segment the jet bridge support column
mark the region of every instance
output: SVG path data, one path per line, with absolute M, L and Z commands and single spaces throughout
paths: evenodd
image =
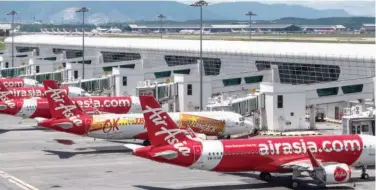
M 310 105 L 309 107 L 310 115 L 309 119 L 310 123 L 310 129 L 312 130 L 316 129 L 316 105 Z

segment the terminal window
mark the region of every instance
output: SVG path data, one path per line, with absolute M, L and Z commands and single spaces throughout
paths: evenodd
M 83 51 L 81 50 L 65 49 L 57 48 L 53 48 L 53 53 L 56 54 L 60 54 L 64 52 L 65 52 L 67 60 L 68 59 L 78 58 L 83 56 Z
M 74 78 L 77 79 L 78 77 L 78 71 L 76 69 L 74 72 Z
M 278 95 L 277 98 L 277 108 L 283 108 L 283 95 Z
M 338 87 L 334 87 L 332 88 L 328 88 L 318 89 L 316 90 L 319 97 L 326 96 L 330 96 L 339 94 L 338 93 L 339 89 Z
M 362 92 L 363 88 L 363 84 L 357 84 L 359 85 L 354 85 L 342 86 L 341 88 L 344 94 L 355 93 L 357 93 Z
M 230 79 L 226 79 L 222 80 L 224 86 L 225 86 L 240 85 L 241 83 L 242 78 L 234 78 Z
M 187 87 L 187 95 L 192 95 L 193 93 L 192 84 L 188 84 Z
M 123 80 L 123 86 L 127 86 L 127 78 L 128 77 L 124 76 L 122 82 Z
M 22 47 L 16 46 L 16 51 L 19 53 L 33 52 L 34 50 L 36 51 L 36 55 L 39 56 L 39 48 L 37 47 Z

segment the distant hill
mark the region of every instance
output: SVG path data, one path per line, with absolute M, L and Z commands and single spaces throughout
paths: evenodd
M 19 17 L 24 21 L 32 21 L 34 16 L 36 20 L 41 20 L 45 23 L 79 23 L 82 15 L 75 13 L 75 10 L 83 6 L 90 8 L 90 12 L 87 13 L 87 22 L 92 23 L 119 22 L 129 22 L 143 20 L 157 20 L 156 16 L 161 13 L 168 17 L 168 19 L 177 21 L 194 20 L 199 18 L 199 9 L 182 3 L 170 1 L 42 1 L 1 1 L 0 12 L 3 16 L 8 12 L 13 9 L 20 13 L 15 18 Z M 285 17 L 295 17 L 309 19 L 327 17 L 348 17 L 352 15 L 341 9 L 335 9 L 319 10 L 298 5 L 276 4 L 265 4 L 257 2 L 231 2 L 227 3 L 222 3 L 214 4 L 204 8 L 204 20 L 244 20 L 247 18 L 244 14 L 248 11 L 254 11 L 257 15 L 254 19 L 261 20 L 273 20 Z M 0 21 L 6 18 L 10 20 L 10 16 L 4 16 Z

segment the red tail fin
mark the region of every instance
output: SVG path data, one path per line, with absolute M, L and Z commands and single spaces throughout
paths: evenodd
M 5 88 L 5 86 L 1 81 L 0 84 L 0 92 L 4 92 L 0 94 L 4 95 L 2 96 L 7 98 L 10 99 L 14 99 L 15 97 L 12 93 L 11 94 L 6 86 Z
M 43 82 L 47 99 L 50 105 L 50 111 L 53 118 L 69 118 L 74 116 L 75 115 L 83 115 L 81 108 L 78 108 L 69 98 L 66 91 L 62 89 L 60 89 L 55 80 L 44 80 Z
M 166 145 L 170 144 L 170 145 L 185 141 L 190 141 L 189 137 L 186 137 L 183 131 L 177 127 L 175 123 L 166 112 L 164 112 L 159 104 L 153 96 L 140 96 L 140 101 L 141 107 L 143 111 L 145 121 L 145 125 L 147 129 L 148 134 L 151 145 Z

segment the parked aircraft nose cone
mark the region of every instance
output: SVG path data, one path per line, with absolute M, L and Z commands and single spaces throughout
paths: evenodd
M 249 120 L 246 119 L 244 122 L 246 128 L 251 129 L 253 129 L 257 127 L 257 126 L 254 125 L 253 121 Z

